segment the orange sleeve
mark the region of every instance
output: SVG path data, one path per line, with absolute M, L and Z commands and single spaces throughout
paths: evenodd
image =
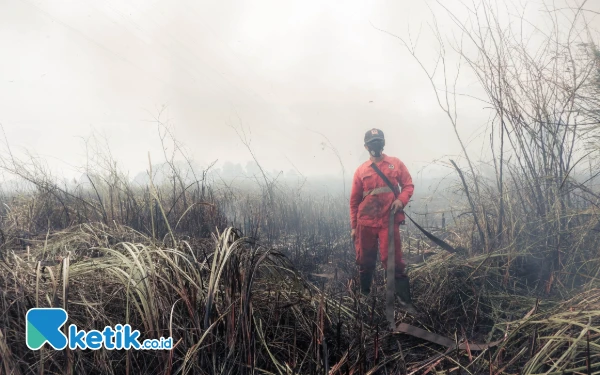
M 351 229 L 355 229 L 357 226 L 357 217 L 358 207 L 362 200 L 363 196 L 363 187 L 362 182 L 359 175 L 359 169 L 357 169 L 354 175 L 353 180 L 350 198 L 350 213 Z
M 400 169 L 399 180 L 398 182 L 401 188 L 401 192 L 397 199 L 400 199 L 404 206 L 406 206 L 412 196 L 414 191 L 414 187 L 411 176 L 409 172 L 404 163 L 400 162 Z

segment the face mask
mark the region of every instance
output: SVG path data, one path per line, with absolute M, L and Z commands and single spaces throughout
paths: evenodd
M 376 157 L 380 157 L 382 154 L 383 149 L 384 145 L 384 142 L 379 140 L 374 140 L 374 141 L 367 143 L 367 147 L 371 156 Z

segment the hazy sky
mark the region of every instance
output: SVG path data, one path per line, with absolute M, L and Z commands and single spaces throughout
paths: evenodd
M 161 118 L 174 128 L 176 136 L 200 164 L 215 160 L 245 163 L 251 158 L 231 127 L 242 125 L 251 132 L 252 146 L 260 162 L 268 169 L 290 170 L 293 164 L 304 174 L 340 174 L 339 162 L 331 150 L 322 148 L 323 133 L 337 149 L 349 174 L 367 157 L 362 147 L 364 131 L 379 126 L 387 134 L 387 153 L 400 157 L 414 173 L 431 161 L 460 151 L 446 116 L 439 108 L 426 76 L 398 41 L 370 25 L 407 37 L 410 27 L 413 37 L 424 25 L 418 51 L 430 66 L 438 46 L 425 31 L 430 14 L 425 1 L 320 1 L 244 1 L 138 0 L 78 1 L 0 0 L 0 121 L 13 148 L 27 148 L 45 157 L 55 166 L 82 165 L 86 157 L 81 139 L 94 131 L 107 137 L 115 158 L 134 174 L 147 167 L 147 152 L 158 162 L 162 154 L 154 119 L 162 106 L 166 106 Z M 482 104 L 471 99 L 460 102 L 460 130 L 476 155 L 480 153 L 488 114 Z M 466 73 L 459 82 L 459 91 L 480 95 L 476 80 Z M 441 27 L 450 32 L 449 25 L 442 22 Z

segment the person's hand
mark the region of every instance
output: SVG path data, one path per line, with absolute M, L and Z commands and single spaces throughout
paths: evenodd
M 356 232 L 355 228 L 354 230 L 353 228 L 351 231 L 351 237 L 353 241 L 355 240 Z
M 404 207 L 403 202 L 398 199 L 397 199 L 392 203 L 391 208 L 393 214 L 397 213 L 397 212 L 402 210 Z

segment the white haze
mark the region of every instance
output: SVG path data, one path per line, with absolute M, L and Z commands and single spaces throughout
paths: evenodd
M 402 159 L 416 177 L 444 176 L 449 170 L 434 161 L 459 157 L 461 151 L 447 117 L 438 107 L 433 90 L 424 72 L 396 39 L 376 29 L 382 29 L 406 38 L 420 34 L 418 53 L 430 69 L 439 48 L 427 27 L 432 18 L 429 8 L 440 9 L 433 1 L 243 1 L 142 1 L 138 0 L 80 1 L 0 0 L 0 123 L 15 153 L 27 149 L 41 156 L 58 173 L 77 178 L 86 162 L 85 139 L 94 133 L 105 138 L 114 159 L 133 177 L 147 169 L 149 152 L 154 162 L 164 160 L 156 124 L 158 113 L 197 164 L 204 167 L 216 159 L 220 168 L 227 162 L 244 167 L 252 158 L 234 130 L 245 130 L 256 157 L 265 170 L 289 172 L 294 169 L 306 176 L 349 176 L 367 157 L 361 143 L 365 131 L 375 126 L 384 130 L 387 138 L 386 152 Z M 488 158 L 486 142 L 490 111 L 480 102 L 461 96 L 458 105 L 460 133 L 475 159 Z M 475 96 L 484 95 L 475 78 L 464 68 L 456 91 Z M 447 18 L 440 18 L 440 28 L 449 36 L 454 29 Z M 459 15 L 464 11 L 457 1 L 443 2 Z M 527 9 L 534 20 L 541 6 L 535 1 Z M 450 75 L 455 73 L 456 58 L 449 58 Z

